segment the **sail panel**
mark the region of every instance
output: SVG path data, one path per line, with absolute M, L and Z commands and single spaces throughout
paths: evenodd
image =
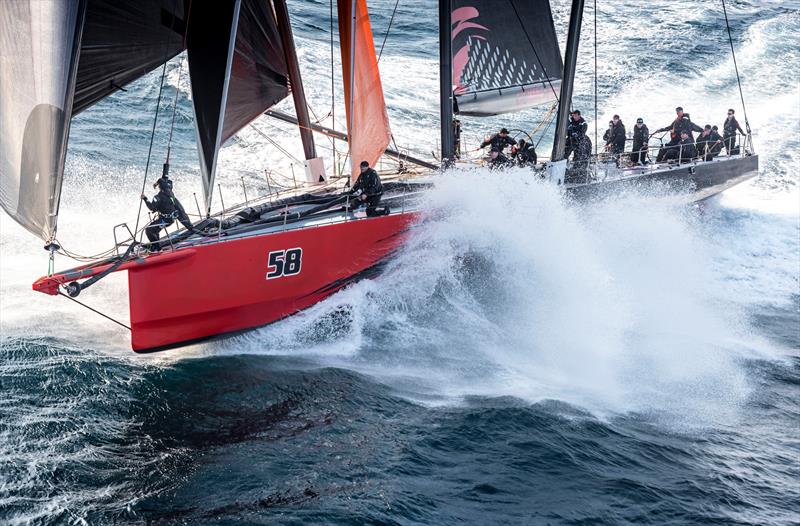
M 288 95 L 288 68 L 271 3 L 264 0 L 242 0 L 237 28 L 237 35 L 228 91 L 222 138 L 223 143 L 250 122 Z
M 516 111 L 555 100 L 563 68 L 550 7 L 549 0 L 506 0 L 499 2 L 492 0 L 452 0 L 453 87 L 460 114 L 483 116 Z
M 208 3 L 198 3 L 192 6 L 187 32 L 187 53 L 192 89 L 201 171 L 206 207 L 210 209 L 219 149 L 224 142 L 264 111 L 288 95 L 287 67 L 271 6 L 263 0 L 219 0 Z
M 349 141 L 352 178 L 356 179 L 360 172 L 359 163 L 365 160 L 374 166 L 389 144 L 391 137 L 389 123 L 375 50 L 366 0 L 338 0 L 338 13 L 345 94 L 348 123 Z M 351 74 L 351 54 L 353 55 L 354 69 Z M 353 21 L 353 6 L 355 6 L 355 21 Z M 350 31 L 353 25 L 355 35 Z M 350 52 L 354 44 L 354 53 Z
M 91 105 L 151 71 L 182 51 L 185 26 L 187 4 L 182 0 L 89 0 L 83 32 L 74 100 L 73 115 L 78 113 Z
M 240 0 L 220 0 L 215 2 L 197 3 L 193 8 L 187 34 L 187 53 L 195 117 L 201 172 L 206 208 L 210 209 L 217 155 L 221 142 L 230 67 L 232 62 Z
M 70 118 L 78 51 L 86 5 L 85 0 L 5 0 L 0 11 L 0 139 L 0 204 L 7 213 L 25 228 L 45 240 L 52 240 L 55 235 Z

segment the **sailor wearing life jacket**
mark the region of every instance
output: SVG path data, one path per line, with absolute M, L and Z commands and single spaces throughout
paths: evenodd
M 657 162 L 663 161 L 670 149 L 676 149 L 681 140 L 682 133 L 686 132 L 689 138 L 694 142 L 694 137 L 692 132 L 700 132 L 704 131 L 701 127 L 691 122 L 689 115 L 684 113 L 683 108 L 679 106 L 676 109 L 676 119 L 668 126 L 658 129 L 653 133 L 658 133 L 666 131 L 670 131 L 670 141 L 661 148 L 657 156 Z
M 140 197 L 150 211 L 158 213 L 158 217 L 154 220 L 146 227 L 145 232 L 150 243 L 155 243 L 159 240 L 160 234 L 160 230 L 168 227 L 177 219 L 185 228 L 191 229 L 192 225 L 182 205 L 174 195 L 172 191 L 172 182 L 165 174 L 155 182 L 154 187 L 159 187 L 159 191 L 150 202 L 144 194 Z M 157 251 L 161 248 L 156 244 L 151 247 L 151 250 Z

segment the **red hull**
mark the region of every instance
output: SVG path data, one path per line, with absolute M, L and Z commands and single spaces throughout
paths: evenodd
M 171 254 L 152 256 L 140 264 L 128 265 L 132 347 L 136 352 L 150 351 L 173 347 L 214 336 L 265 325 L 293 314 L 320 301 L 381 262 L 401 244 L 417 213 L 402 213 L 386 216 L 263 234 L 182 248 Z M 270 253 L 276 264 L 287 267 L 281 276 L 276 265 L 270 265 Z M 294 251 L 292 255 L 281 255 L 285 250 Z M 293 261 L 285 263 L 287 257 Z

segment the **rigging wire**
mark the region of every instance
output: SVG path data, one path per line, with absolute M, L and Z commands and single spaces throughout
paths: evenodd
M 117 320 L 110 316 L 103 313 L 98 310 L 91 307 L 59 291 L 58 295 L 62 296 L 72 301 L 105 318 L 130 331 L 131 327 Z
M 272 144 L 282 153 L 291 159 L 298 164 L 303 164 L 298 158 L 294 156 L 281 146 L 275 141 L 265 133 L 257 128 L 252 122 L 249 126 L 264 138 L 268 140 Z
M 174 127 L 176 117 L 178 102 L 178 98 L 180 91 L 180 84 L 181 84 L 184 56 L 182 56 L 179 67 L 179 72 L 175 95 L 173 105 L 173 111 L 171 121 L 169 134 L 168 138 L 167 147 L 166 164 L 169 164 Z
M 169 47 L 170 37 L 168 36 L 165 41 L 164 48 L 164 60 L 156 105 L 154 119 L 152 127 L 146 165 L 140 195 L 144 194 L 145 189 L 149 173 L 149 169 L 156 130 L 165 77 L 167 64 L 169 61 Z M 136 223 L 134 230 L 136 234 L 139 225 L 143 200 L 139 199 Z M 177 1 L 173 2 L 172 19 L 170 25 L 170 36 L 174 28 Z
M 750 134 L 751 130 L 747 116 L 741 81 L 737 64 L 732 36 L 726 8 L 725 0 L 722 0 L 723 11 L 732 55 L 734 65 L 736 74 L 738 87 L 744 115 L 747 133 Z
M 510 4 L 514 12 L 518 22 L 519 22 L 528 41 L 539 64 L 556 99 L 556 101 L 559 101 L 559 97 L 550 79 L 550 76 L 547 71 L 538 54 L 530 36 L 529 35 L 527 30 L 521 19 L 513 0 L 509 0 L 509 4 Z
M 380 51 L 376 62 L 380 62 L 381 56 L 389 34 L 391 29 L 394 18 L 399 4 L 399 0 L 396 1 L 389 23 L 381 45 Z

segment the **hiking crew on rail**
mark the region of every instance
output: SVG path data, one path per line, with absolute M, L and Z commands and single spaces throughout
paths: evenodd
M 728 155 L 740 155 L 740 147 L 736 143 L 737 133 L 747 135 L 735 118 L 733 109 L 729 109 L 723 127 L 723 136 L 719 135 L 717 126 L 706 124 L 703 128 L 694 123 L 682 107 L 677 106 L 675 119 L 668 125 L 658 129 L 651 135 L 642 117 L 638 118 L 632 132 L 632 149 L 629 158 L 631 164 L 640 166 L 648 164 L 649 139 L 656 134 L 669 131 L 669 141 L 662 144 L 656 157 L 656 162 L 672 161 L 685 162 L 696 160 L 711 161 L 721 153 L 723 144 Z M 579 110 L 572 110 L 567 125 L 564 158 L 572 160 L 567 179 L 577 182 L 584 178 L 591 159 L 592 144 L 587 134 L 588 125 Z M 491 168 L 514 165 L 531 166 L 537 163 L 535 152 L 530 155 L 521 155 L 522 149 L 532 146 L 522 139 L 518 145 L 510 136 L 507 129 L 502 128 L 499 133 L 486 138 L 479 147 L 491 146 L 488 161 Z M 627 138 L 626 130 L 619 115 L 614 115 L 603 137 L 605 151 L 619 167 Z M 512 146 L 512 163 L 503 153 L 505 146 Z M 700 134 L 695 142 L 695 131 Z

